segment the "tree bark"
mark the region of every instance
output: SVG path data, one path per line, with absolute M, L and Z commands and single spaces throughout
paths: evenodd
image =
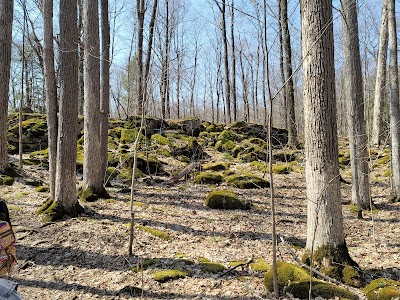
M 58 111 L 57 94 L 57 84 L 55 75 L 54 58 L 53 33 L 53 0 L 43 0 L 43 9 L 44 31 L 43 52 L 45 88 L 47 112 L 48 137 L 49 167 L 49 176 L 50 200 L 55 200 L 56 167 L 57 149 L 58 119 L 57 115 Z
M 59 50 L 60 68 L 59 72 L 60 90 L 59 129 L 57 149 L 56 186 L 55 203 L 45 210 L 51 220 L 60 219 L 65 213 L 75 217 L 80 211 L 80 207 L 77 200 L 76 189 L 76 162 L 78 110 L 78 65 L 77 44 L 78 36 L 76 20 L 77 20 L 77 5 L 76 0 L 60 0 L 60 13 L 59 17 L 60 37 Z
M 383 124 L 382 120 L 383 114 L 383 107 L 386 88 L 386 71 L 387 53 L 389 37 L 388 32 L 388 18 L 387 5 L 385 0 L 384 0 L 382 8 L 381 25 L 379 41 L 379 45 L 377 67 L 376 81 L 375 86 L 374 101 L 373 120 L 373 124 L 371 142 L 374 145 L 380 145 L 383 141 Z
M 93 199 L 107 195 L 103 185 L 104 175 L 102 172 L 100 142 L 100 126 L 102 117 L 100 113 L 100 55 L 99 32 L 98 0 L 84 0 L 83 15 L 84 37 L 84 48 L 86 49 L 84 59 L 85 73 L 85 92 L 84 115 L 84 153 L 83 186 L 84 190 L 89 189 L 96 195 Z
M 344 54 L 345 80 L 345 92 L 349 130 L 349 137 L 352 175 L 352 203 L 358 206 L 359 217 L 362 217 L 362 209 L 370 210 L 369 166 L 368 168 L 368 141 L 366 131 L 366 123 L 364 115 L 364 97 L 362 77 L 358 30 L 357 9 L 357 4 L 356 0 L 342 0 L 343 31 L 343 44 Z
M 8 113 L 9 91 L 10 70 L 11 60 L 12 29 L 14 0 L 4 0 L 0 2 L 0 54 L 0 173 L 3 173 L 9 165 L 8 154 L 7 129 L 8 131 Z
M 235 44 L 234 23 L 234 10 L 235 12 L 234 4 L 234 0 L 232 0 L 231 7 L 231 53 L 232 57 L 231 59 L 232 77 L 232 81 L 231 94 L 232 98 L 233 114 L 233 121 L 237 121 L 238 117 L 237 107 L 237 103 L 236 82 L 236 63 Z
M 297 147 L 297 133 L 295 111 L 294 88 L 293 80 L 292 63 L 292 58 L 290 36 L 288 22 L 287 4 L 287 0 L 281 0 L 281 7 L 282 11 L 281 16 L 281 20 L 283 33 L 284 47 L 285 72 L 286 84 L 285 91 L 286 89 L 286 116 L 287 120 L 288 140 L 288 145 L 292 147 Z
M 225 81 L 225 101 L 227 122 L 230 123 L 232 122 L 231 107 L 231 101 L 230 97 L 231 93 L 230 78 L 229 71 L 228 48 L 227 37 L 226 14 L 226 1 L 222 0 L 221 5 L 218 1 L 214 0 L 214 1 L 217 5 L 221 13 L 221 21 L 222 25 L 221 27 L 223 43 L 224 59 Z
M 400 120 L 399 93 L 398 64 L 397 52 L 398 54 L 397 43 L 396 21 L 395 12 L 395 0 L 387 0 L 388 16 L 389 46 L 389 54 L 390 60 L 389 64 L 390 92 L 390 119 L 391 137 L 392 165 L 393 189 L 394 196 L 398 201 L 400 194 L 400 130 L 399 126 Z
M 336 248 L 345 246 L 339 184 L 337 127 L 336 121 L 334 55 L 332 16 L 332 2 L 328 0 L 301 0 L 302 18 L 301 16 L 302 28 L 303 82 L 305 129 L 306 184 L 307 188 L 307 241 L 306 248 L 311 253 L 325 246 Z
M 101 67 L 101 76 L 100 99 L 100 110 L 101 114 L 100 133 L 100 147 L 101 169 L 101 174 L 103 178 L 103 184 L 105 179 L 108 162 L 108 122 L 110 110 L 110 29 L 108 7 L 108 0 L 101 0 L 101 49 L 102 53 L 101 56 L 102 60 Z

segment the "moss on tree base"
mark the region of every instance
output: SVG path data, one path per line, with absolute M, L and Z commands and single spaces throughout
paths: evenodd
M 101 189 L 96 189 L 92 187 L 87 187 L 79 192 L 78 197 L 79 195 L 79 199 L 85 202 L 93 202 L 101 198 L 105 199 L 109 199 L 110 197 L 107 191 L 104 187 L 99 188 Z
M 277 276 L 278 289 L 280 293 L 287 292 L 291 294 L 296 298 L 305 299 L 309 299 L 310 277 L 308 271 L 294 264 L 283 262 L 277 262 Z M 327 299 L 331 299 L 336 297 L 350 299 L 357 299 L 357 297 L 353 294 L 344 289 L 338 287 L 332 284 L 328 283 L 312 278 L 312 292 L 311 294 L 313 298 L 320 297 Z M 270 269 L 265 275 L 264 280 L 264 284 L 268 292 L 273 292 L 273 269 Z
M 312 259 L 312 267 L 324 274 L 348 285 L 356 287 L 361 287 L 363 282 L 358 264 L 350 257 L 346 243 L 344 243 L 336 247 L 328 245 L 319 247 L 313 252 Z M 310 254 L 307 250 L 303 255 L 302 262 L 310 266 Z
M 84 208 L 80 205 L 78 201 L 76 203 L 69 211 L 66 211 L 64 207 L 61 205 L 59 201 L 55 200 L 54 201 L 49 199 L 42 206 L 42 207 L 37 210 L 36 215 L 43 215 L 43 217 L 42 221 L 45 222 L 50 222 L 57 221 L 62 219 L 66 216 L 75 217 L 84 212 Z

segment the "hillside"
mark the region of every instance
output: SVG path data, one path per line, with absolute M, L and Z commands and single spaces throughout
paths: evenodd
M 81 203 L 85 208 L 85 215 L 52 223 L 43 223 L 36 212 L 49 195 L 46 191 L 47 175 L 46 130 L 42 116 L 31 115 L 24 121 L 28 154 L 24 156 L 26 165 L 22 177 L 17 177 L 12 185 L 0 185 L 0 194 L 9 204 L 17 237 L 18 267 L 11 277 L 20 284 L 19 291 L 23 299 L 131 299 L 130 294 L 147 299 L 255 299 L 270 298 L 263 287 L 263 277 L 272 261 L 270 198 L 270 188 L 256 188 L 248 182 L 268 180 L 265 170 L 266 148 L 266 131 L 259 125 L 236 122 L 229 127 L 202 122 L 196 119 L 169 122 L 148 118 L 139 153 L 139 182 L 134 194 L 135 226 L 134 257 L 128 257 L 130 210 L 129 203 L 132 141 L 137 134 L 137 119 L 110 122 L 109 151 L 109 191 L 111 198 Z M 342 202 L 347 244 L 351 255 L 363 270 L 367 281 L 377 277 L 388 277 L 400 281 L 400 204 L 387 202 L 390 191 L 388 149 L 373 149 L 371 153 L 371 190 L 373 199 L 380 209 L 364 213 L 364 219 L 358 219 L 354 207 L 348 204 L 351 196 L 351 184 L 342 184 Z M 277 207 L 277 233 L 288 242 L 298 257 L 302 256 L 306 238 L 306 198 L 303 155 L 301 150 L 284 149 L 286 135 L 284 130 L 274 129 L 274 178 Z M 249 210 L 232 210 L 212 209 L 204 205 L 208 192 L 219 189 L 235 191 L 241 199 L 253 203 Z M 342 140 L 339 156 L 342 177 L 350 181 L 349 156 L 346 142 Z M 174 184 L 163 184 L 192 162 L 197 162 L 198 167 Z M 82 131 L 78 137 L 78 160 L 77 169 L 78 187 L 82 177 Z M 279 243 L 279 261 L 295 262 L 286 247 Z M 174 273 L 178 278 L 164 282 L 167 278 L 157 278 L 156 272 L 163 270 L 180 270 Z M 10 152 L 16 153 L 17 147 L 11 118 L 10 123 Z M 226 269 L 252 259 L 250 267 L 238 268 L 221 277 Z M 17 159 L 14 154 L 11 158 L 14 163 Z

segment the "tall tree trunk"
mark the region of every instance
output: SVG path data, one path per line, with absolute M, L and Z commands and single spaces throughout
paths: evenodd
M 338 165 L 338 147 L 336 117 L 335 86 L 334 55 L 332 15 L 332 2 L 328 0 L 301 0 L 302 18 L 301 16 L 302 29 L 303 80 L 304 113 L 305 121 L 305 145 L 307 200 L 307 240 L 306 247 L 310 254 L 312 263 L 322 264 L 322 261 L 313 255 L 317 251 L 322 254 L 320 258 L 324 258 L 326 265 L 330 267 L 334 267 L 331 254 L 336 263 L 349 263 L 354 264 L 348 254 L 343 227 L 343 221 L 340 198 L 339 172 Z
M 78 64 L 79 75 L 78 79 L 79 85 L 78 83 L 79 97 L 78 112 L 79 116 L 84 114 L 84 84 L 85 81 L 84 76 L 84 61 L 85 51 L 83 37 L 83 0 L 78 0 L 78 25 L 79 39 L 78 43 L 79 55 L 79 66 Z
M 285 85 L 286 81 L 284 65 L 284 49 L 283 44 L 282 17 L 282 7 L 281 9 L 282 1 L 278 0 L 278 19 L 279 39 L 279 43 L 280 49 L 279 47 L 280 53 L 279 51 L 280 57 L 279 61 L 280 63 L 280 69 L 282 85 Z M 287 94 L 287 90 L 285 87 L 283 90 L 283 104 L 286 110 L 287 104 L 287 97 L 286 92 Z M 289 128 L 287 122 L 288 118 L 286 117 L 284 121 L 285 128 Z
M 369 167 L 368 166 L 368 140 L 366 130 L 366 123 L 364 115 L 364 99 L 359 42 L 357 12 L 357 4 L 356 0 L 342 0 L 343 31 L 343 43 L 344 55 L 345 77 L 345 92 L 347 107 L 349 130 L 349 135 L 352 177 L 352 203 L 358 205 L 359 217 L 362 217 L 362 209 L 370 209 Z
M 108 8 L 108 0 L 101 0 L 101 52 L 102 50 L 101 59 L 102 57 L 101 71 L 100 103 L 101 120 L 100 127 L 100 143 L 101 173 L 104 179 L 105 179 L 108 162 L 108 124 L 110 109 L 110 28 Z
M 137 89 L 138 89 L 137 93 L 137 97 L 138 113 L 142 111 L 141 105 L 142 107 L 143 95 L 144 91 L 143 90 L 143 43 L 144 35 L 143 37 L 144 28 L 145 6 L 145 0 L 137 0 L 136 6 L 138 23 L 137 31 L 138 29 L 137 48 L 137 76 L 138 84 Z
M 43 49 L 44 59 L 44 73 L 47 111 L 48 138 L 49 166 L 49 176 L 50 196 L 50 200 L 55 200 L 56 167 L 57 149 L 58 119 L 57 115 L 58 111 L 57 94 L 57 84 L 55 75 L 54 58 L 53 33 L 53 0 L 43 0 L 44 39 L 44 45 Z
M 372 131 L 371 143 L 374 145 L 379 145 L 383 142 L 383 138 L 382 134 L 383 132 L 383 107 L 385 95 L 386 87 L 386 69 L 387 53 L 389 36 L 388 33 L 388 19 L 387 4 L 385 0 L 384 0 L 382 8 L 381 25 L 379 41 L 379 45 L 376 78 L 374 99 L 374 103 Z
M 235 12 L 234 4 L 234 0 L 232 0 L 231 7 L 231 51 L 232 59 L 231 57 L 232 78 L 231 97 L 232 95 L 233 116 L 233 121 L 237 121 L 238 117 L 237 107 L 237 103 L 236 82 L 236 67 L 235 42 L 234 23 L 235 25 L 234 18 L 234 10 Z
M 292 58 L 290 37 L 288 21 L 287 0 L 281 0 L 282 18 L 281 18 L 283 33 L 284 43 L 285 73 L 285 77 L 287 81 L 285 89 L 286 89 L 286 115 L 287 119 L 288 139 L 288 145 L 292 147 L 297 147 L 297 132 L 295 112 L 294 86 L 293 81 L 292 62 Z
M 100 144 L 100 126 L 102 117 L 100 113 L 100 58 L 99 29 L 98 4 L 98 0 L 84 0 L 83 15 L 84 36 L 85 60 L 85 92 L 84 115 L 84 159 L 83 182 L 83 190 L 89 189 L 94 195 L 85 200 L 94 200 L 99 197 L 108 196 L 103 186 L 104 176 L 102 172 Z
M 397 40 L 395 8 L 395 0 L 387 0 L 388 16 L 389 44 L 389 55 L 390 59 L 389 66 L 390 90 L 390 118 L 391 138 L 392 164 L 393 192 L 396 199 L 398 200 L 400 196 L 400 126 L 399 128 L 400 120 L 399 93 L 398 64 L 398 60 L 397 55 L 398 51 L 397 46 Z
M 214 1 L 217 5 L 221 13 L 221 21 L 222 25 L 221 27 L 223 44 L 224 58 L 225 81 L 225 98 L 226 112 L 227 118 L 226 122 L 230 123 L 232 122 L 231 105 L 231 101 L 230 97 L 231 93 L 230 78 L 229 71 L 228 48 L 227 36 L 226 15 L 226 2 L 227 1 L 223 0 L 222 1 L 220 5 L 219 1 L 214 0 Z
M 77 4 L 76 0 L 60 0 L 59 19 L 60 35 L 59 50 L 60 70 L 59 68 L 60 91 L 60 102 L 57 153 L 56 180 L 56 189 L 54 201 L 50 200 L 45 203 L 39 211 L 46 215 L 45 220 L 52 221 L 60 219 L 66 214 L 72 216 L 76 216 L 84 210 L 77 201 L 76 190 L 76 165 L 78 106 L 78 92 L 77 88 L 78 80 L 78 63 L 77 46 L 76 42 L 78 38 L 77 23 Z
M 12 30 L 14 0 L 7 0 L 5 1 L 0 1 L 0 53 L 0 173 L 5 172 L 9 165 L 8 154 L 7 129 L 8 131 L 8 113 L 9 91 L 10 72 L 11 60 Z

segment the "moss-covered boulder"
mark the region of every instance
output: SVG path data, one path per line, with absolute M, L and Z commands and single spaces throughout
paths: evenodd
M 333 284 L 314 279 L 312 281 L 311 295 L 313 299 L 319 297 L 325 299 L 344 299 L 355 300 L 359 298 L 356 295 L 345 289 L 339 287 Z M 299 282 L 291 282 L 288 286 L 286 290 L 292 294 L 296 298 L 305 299 L 309 299 L 310 281 L 301 281 Z
M 289 174 L 293 170 L 291 166 L 285 163 L 276 163 L 278 164 L 273 164 L 272 168 L 272 172 L 275 174 Z
M 104 187 L 98 188 L 100 189 L 95 189 L 92 187 L 88 187 L 83 189 L 78 193 L 79 199 L 85 202 L 92 202 L 97 200 L 101 198 L 105 199 L 109 199 L 110 197 L 108 193 Z
M 197 142 L 196 138 L 189 137 L 182 135 L 170 135 L 168 139 L 172 142 L 169 146 L 169 151 L 173 157 L 184 156 L 188 157 L 191 160 L 196 160 L 205 158 L 209 157 L 204 151 L 202 146 Z
M 149 137 L 154 134 L 157 133 L 161 133 L 167 129 L 169 127 L 166 121 L 162 119 L 158 118 L 149 117 L 145 117 L 143 127 L 143 134 Z M 129 116 L 124 123 L 124 128 L 129 129 L 136 129 L 140 128 L 141 122 L 141 116 Z
M 266 180 L 257 176 L 248 174 L 246 175 L 241 175 L 233 174 L 235 175 L 227 176 L 226 181 L 231 185 L 237 187 L 241 189 L 249 189 L 266 188 L 270 187 L 270 183 Z
M 218 184 L 223 182 L 223 178 L 221 174 L 216 172 L 210 171 L 206 171 L 204 172 L 200 172 L 196 175 L 195 179 L 195 183 L 204 184 Z
M 218 171 L 224 171 L 228 169 L 229 167 L 228 163 L 224 162 L 211 162 L 202 165 L 203 170 Z
M 366 295 L 368 300 L 383 300 L 396 299 L 400 298 L 400 281 L 393 280 L 384 278 L 379 278 L 374 280 L 363 289 Z
M 22 117 L 22 130 L 23 152 L 28 153 L 47 148 L 48 142 L 48 132 L 47 128 L 46 117 L 44 114 L 28 113 L 24 113 Z M 7 135 L 10 146 L 9 148 L 10 154 L 17 154 L 19 150 L 19 115 L 20 114 L 16 113 L 9 116 L 9 127 Z
M 277 262 L 277 280 L 279 293 L 281 293 L 285 290 L 291 294 L 296 298 L 304 299 L 308 299 L 309 295 L 309 284 L 310 276 L 308 271 L 294 264 L 283 262 Z M 350 299 L 358 299 L 355 295 L 343 289 L 336 286 L 313 278 L 312 281 L 312 298 L 321 297 L 326 299 L 330 299 L 336 297 Z M 268 292 L 273 292 L 273 270 L 271 269 L 264 275 L 264 284 Z
M 277 262 L 277 274 L 278 276 L 277 280 L 278 286 L 279 291 L 283 291 L 283 288 L 287 286 L 291 282 L 297 281 L 297 282 L 301 281 L 305 281 L 309 280 L 309 273 L 304 269 L 296 265 L 290 263 L 284 262 Z M 264 285 L 267 291 L 272 292 L 273 290 L 273 270 L 271 269 L 264 275 Z
M 246 210 L 251 208 L 251 203 L 248 201 L 240 199 L 237 193 L 233 191 L 229 190 L 215 190 L 210 192 L 206 198 L 205 205 L 211 208 L 216 209 L 244 209 Z
M 204 273 L 217 273 L 221 272 L 225 270 L 225 266 L 219 263 L 211 262 L 201 262 L 200 265 L 201 271 Z
M 198 137 L 200 133 L 201 132 L 205 129 L 200 119 L 199 119 L 195 117 L 188 117 L 183 119 L 175 121 L 173 125 L 175 126 L 171 127 L 171 122 L 169 122 L 170 128 L 171 129 L 178 129 L 182 132 L 190 136 L 194 137 Z

